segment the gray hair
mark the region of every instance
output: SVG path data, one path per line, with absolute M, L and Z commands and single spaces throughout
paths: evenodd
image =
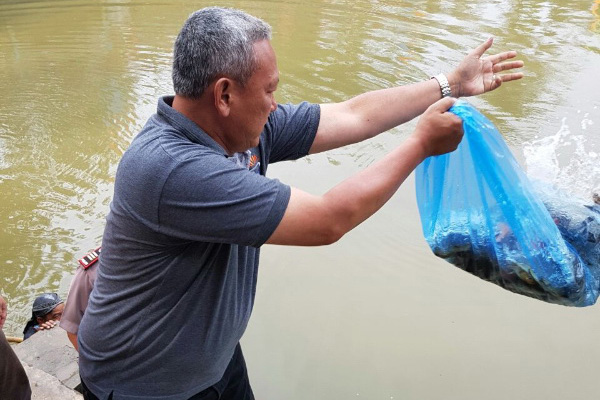
M 174 90 L 177 95 L 198 99 L 214 79 L 221 75 L 227 76 L 245 85 L 258 66 L 253 49 L 253 44 L 258 41 L 271 39 L 271 27 L 265 22 L 242 11 L 228 8 L 209 7 L 197 11 L 190 15 L 184 24 L 175 42 L 172 75 Z

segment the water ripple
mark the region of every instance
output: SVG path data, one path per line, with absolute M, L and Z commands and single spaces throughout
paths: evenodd
M 111 1 L 8 1 L 0 3 L 0 70 L 4 72 L 0 102 L 0 215 L 1 270 L 7 284 L 3 289 L 16 308 L 17 323 L 9 321 L 12 332 L 26 319 L 33 294 L 44 288 L 65 292 L 76 258 L 99 242 L 112 192 L 112 182 L 119 158 L 156 107 L 157 96 L 172 93 L 170 72 L 172 44 L 183 20 L 194 10 L 211 2 Z M 402 2 L 369 0 L 276 1 L 226 2 L 221 5 L 240 7 L 265 19 L 273 26 L 273 44 L 277 52 L 282 84 L 275 97 L 281 102 L 340 102 L 364 91 L 425 80 L 441 71 L 449 71 L 474 47 L 491 35 L 496 37 L 494 51 L 517 49 L 527 64 L 526 79 L 489 94 L 470 100 L 498 126 L 512 146 L 518 146 L 536 136 L 555 135 L 563 118 L 584 109 L 591 114 L 586 120 L 597 122 L 599 81 L 595 78 L 600 60 L 597 1 L 566 0 L 559 3 L 528 0 L 513 2 L 484 1 L 463 3 L 447 1 Z M 415 121 L 372 140 L 301 161 L 308 164 L 322 162 L 337 169 L 364 168 L 398 144 L 414 128 Z M 599 124 L 586 124 L 586 132 L 596 133 Z

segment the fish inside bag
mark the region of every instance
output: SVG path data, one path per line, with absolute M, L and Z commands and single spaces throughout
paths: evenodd
M 598 298 L 600 282 L 600 207 L 586 206 L 583 202 L 569 201 L 564 195 L 529 181 L 495 126 L 471 104 L 460 99 L 449 109 L 463 120 L 464 137 L 455 152 L 427 158 L 416 168 L 416 195 L 424 236 L 434 254 L 461 269 L 513 292 L 551 303 L 579 307 L 593 305 Z

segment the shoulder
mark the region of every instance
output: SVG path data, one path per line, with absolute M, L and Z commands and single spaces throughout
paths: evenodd
M 75 272 L 70 288 L 69 293 L 78 291 L 82 286 L 86 290 L 92 285 L 96 277 L 99 263 L 99 258 L 103 247 L 98 247 L 95 249 L 90 251 L 78 260 L 78 267 Z
M 177 185 L 186 184 L 186 180 L 197 180 L 204 176 L 198 172 L 214 169 L 220 160 L 226 158 L 212 149 L 181 137 L 177 132 L 167 131 L 163 134 L 141 139 L 133 142 L 120 161 L 115 180 L 113 206 L 127 210 L 147 210 L 154 216 L 156 206 L 163 197 L 165 187 L 172 184 Z
M 318 119 L 320 116 L 320 105 L 311 103 L 305 101 L 297 104 L 293 104 L 289 103 L 285 104 L 278 104 L 277 109 L 270 114 L 269 119 L 269 123 L 275 123 L 283 121 L 292 122 L 296 120 L 304 120 L 307 118 L 314 118 Z
M 101 245 L 93 250 L 90 251 L 78 260 L 79 265 L 85 270 L 86 270 L 97 263 L 102 250 L 102 249 Z
M 319 105 L 306 102 L 298 104 L 290 104 L 278 105 L 278 108 L 269 116 L 269 120 L 265 128 L 265 146 L 270 153 L 269 158 L 271 162 L 301 158 L 307 154 L 315 138 L 319 125 L 321 109 Z
M 29 326 L 28 326 L 23 333 L 24 335 L 24 340 L 28 339 L 30 337 L 37 332 L 34 327 L 33 325 Z

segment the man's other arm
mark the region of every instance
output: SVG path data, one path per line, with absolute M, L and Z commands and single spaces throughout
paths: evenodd
M 341 103 L 322 104 L 320 121 L 316 136 L 309 152 L 313 154 L 365 140 L 419 116 L 432 104 L 441 98 L 440 86 L 435 78 L 427 81 L 364 93 Z M 468 54 L 453 72 L 447 75 L 453 97 L 474 96 L 497 89 L 504 82 L 521 79 L 523 74 L 519 72 L 509 72 L 515 68 L 523 67 L 523 61 L 510 60 L 518 54 L 514 51 L 508 51 L 485 57 L 482 56 L 492 45 L 493 40 L 490 38 Z
M 267 242 L 271 244 L 298 245 L 306 245 L 310 246 L 330 244 L 338 240 L 345 234 L 379 210 L 392 196 L 417 165 L 427 157 L 455 150 L 463 136 L 462 119 L 447 111 L 454 102 L 454 98 L 443 98 L 429 107 L 419 121 L 412 135 L 393 151 L 376 163 L 338 184 L 322 196 L 315 196 L 295 188 L 291 188 L 291 196 L 283 218 Z

